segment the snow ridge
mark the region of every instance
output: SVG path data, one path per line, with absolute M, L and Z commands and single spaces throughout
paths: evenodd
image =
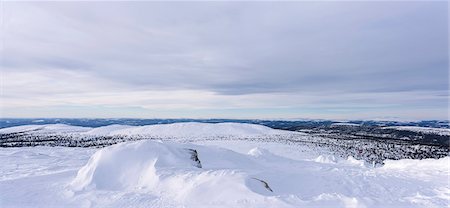
M 0 129 L 0 133 L 36 132 L 37 133 L 79 133 L 80 135 L 93 136 L 145 136 L 159 138 L 185 138 L 208 137 L 256 137 L 266 135 L 278 135 L 291 134 L 296 132 L 285 131 L 273 129 L 265 126 L 255 124 L 235 123 L 214 123 L 182 122 L 184 123 L 163 124 L 139 126 L 118 125 L 116 124 L 94 128 L 86 127 L 73 126 L 62 124 L 30 125 L 19 126 Z
M 213 124 L 207 123 L 187 122 L 185 123 L 164 124 L 156 125 L 136 126 L 138 127 L 116 125 L 112 126 L 100 127 L 84 133 L 86 134 L 93 135 L 107 135 L 111 136 L 116 135 L 141 135 L 159 137 L 194 137 L 217 136 L 255 136 L 271 134 L 286 134 L 288 131 L 275 130 L 265 126 L 253 124 L 233 123 L 221 123 Z
M 85 127 L 75 126 L 63 124 L 47 124 L 43 125 L 25 125 L 6 128 L 0 129 L 0 133 L 6 134 L 8 133 L 29 132 L 50 133 L 79 133 L 88 131 L 94 128 L 89 127 Z

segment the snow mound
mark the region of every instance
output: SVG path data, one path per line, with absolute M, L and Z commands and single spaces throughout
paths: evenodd
M 365 162 L 363 160 L 359 160 L 351 156 L 348 156 L 347 160 L 342 161 L 343 164 L 347 164 L 352 166 L 356 166 L 365 167 Z
M 45 125 L 25 125 L 6 128 L 0 129 L 0 133 L 5 133 L 3 134 L 9 133 L 28 132 L 32 131 L 36 131 L 42 133 L 70 133 L 83 132 L 91 130 L 93 128 L 87 127 L 74 126 L 63 124 L 47 124 Z
M 80 190 L 89 186 L 99 189 L 104 189 L 113 190 L 150 185 L 154 183 L 159 179 L 156 173 L 156 169 L 161 168 L 179 168 L 190 169 L 195 168 L 195 161 L 192 160 L 188 149 L 178 148 L 168 144 L 164 144 L 160 142 L 146 141 L 147 142 L 126 143 L 115 145 L 100 150 L 93 155 L 85 166 L 79 170 L 76 178 L 72 183 L 74 190 Z
M 246 159 L 244 155 L 228 150 L 216 148 L 208 148 L 194 145 L 171 143 L 164 143 L 147 140 L 135 142 L 118 144 L 97 151 L 90 159 L 86 165 L 81 168 L 69 186 L 74 193 L 99 190 L 108 191 L 139 190 L 148 191 L 154 195 L 168 197 L 182 204 L 200 204 L 213 202 L 224 205 L 228 204 L 232 205 L 238 201 L 249 200 L 262 206 L 268 201 L 259 192 L 267 192 L 266 196 L 272 192 L 265 188 L 266 183 L 259 181 L 248 182 L 255 179 L 249 173 L 235 168 L 239 166 L 244 167 L 252 167 L 256 165 L 254 161 Z M 207 169 L 199 168 L 192 153 L 199 148 L 200 161 Z M 282 201 L 273 201 L 268 204 L 283 205 Z
M 329 164 L 336 163 L 337 161 L 337 160 L 334 156 L 330 155 L 320 155 L 313 161 L 320 163 L 331 163 Z
M 256 147 L 254 148 L 250 150 L 249 149 L 248 155 L 250 155 L 256 157 L 260 157 L 266 155 L 272 155 L 272 153 L 271 153 L 267 150 L 262 148 Z

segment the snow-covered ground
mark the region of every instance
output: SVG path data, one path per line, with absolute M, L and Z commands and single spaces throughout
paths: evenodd
M 334 123 L 330 125 L 332 126 L 361 126 L 361 124 L 348 123 L 344 122 L 340 122 L 338 123 Z
M 436 135 L 450 136 L 450 129 L 440 128 L 421 127 L 415 126 L 392 126 L 388 127 L 384 127 L 384 128 L 391 129 L 402 130 L 418 132 L 429 133 L 438 134 Z
M 256 125 L 222 124 L 199 125 L 192 122 L 182 125 L 174 125 L 167 129 L 144 127 L 113 126 L 90 129 L 77 129 L 78 133 L 110 134 L 117 131 L 123 134 L 152 132 L 159 135 L 180 136 L 187 136 L 191 142 L 146 140 L 122 143 L 104 148 L 36 147 L 6 148 L 0 150 L 0 207 L 448 207 L 450 198 L 449 172 L 450 164 L 450 157 L 439 159 L 386 161 L 383 167 L 375 167 L 353 158 L 344 159 L 336 158 L 329 154 L 319 153 L 300 145 L 290 145 L 281 143 L 244 140 L 191 140 L 195 137 L 233 135 L 248 137 L 259 135 L 287 133 Z M 75 132 L 63 126 L 58 126 L 68 132 Z
M 141 135 L 164 138 L 166 137 L 185 138 L 211 137 L 240 136 L 252 137 L 256 136 L 278 134 L 287 134 L 293 132 L 287 131 L 277 130 L 261 125 L 237 123 L 219 123 L 213 124 L 207 123 L 185 122 L 183 123 L 165 124 L 155 125 L 137 126 L 113 125 L 95 128 L 89 131 L 83 132 L 83 134 L 92 135 L 103 135 L 107 136 L 122 135 L 132 136 L 133 135 Z
M 118 125 L 111 125 L 94 128 L 88 127 L 83 127 L 60 124 L 28 125 L 18 126 L 0 129 L 0 133 L 34 132 L 37 133 L 77 133 L 88 136 L 114 136 L 118 135 L 133 136 L 143 136 L 165 138 L 187 138 L 210 137 L 259 137 L 265 135 L 297 134 L 295 132 L 273 129 L 262 125 L 238 123 L 217 123 L 213 124 L 209 123 L 187 122 L 182 123 L 165 124 L 140 126 Z
M 92 128 L 88 127 L 73 126 L 69 125 L 61 124 L 47 124 L 45 125 L 25 125 L 6 128 L 4 128 L 0 129 L 0 133 L 9 133 L 24 132 L 28 132 L 33 131 L 43 133 L 73 133 L 78 132 L 76 133 L 86 132 L 92 130 Z

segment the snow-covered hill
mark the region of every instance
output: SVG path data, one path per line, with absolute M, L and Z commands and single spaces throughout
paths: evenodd
M 423 133 L 427 133 L 445 136 L 450 136 L 450 129 L 440 128 L 421 127 L 415 126 L 394 126 L 390 127 L 383 127 L 386 129 L 392 129 L 417 132 Z
M 92 129 L 91 127 L 86 127 L 74 126 L 62 124 L 47 124 L 45 125 L 27 125 L 4 128 L 0 129 L 0 134 L 15 133 L 25 132 L 46 133 L 79 133 L 88 131 Z
M 344 122 L 340 122 L 338 123 L 333 123 L 330 125 L 331 127 L 340 126 L 361 126 L 361 124 L 348 123 Z
M 114 125 L 95 128 L 89 131 L 85 132 L 85 134 L 92 135 L 106 135 L 110 136 L 117 135 L 126 135 L 130 136 L 135 135 L 143 135 L 157 137 L 172 137 L 181 138 L 185 137 L 189 138 L 196 137 L 219 137 L 230 136 L 247 137 L 267 135 L 293 133 L 280 130 L 276 130 L 265 126 L 253 124 L 233 123 L 219 123 L 215 124 L 207 123 L 185 122 L 183 123 L 138 126 L 130 126 Z
M 130 136 L 142 136 L 162 138 L 184 138 L 207 137 L 257 137 L 267 135 L 272 135 L 295 134 L 295 132 L 279 130 L 276 130 L 262 125 L 238 123 L 219 123 L 213 124 L 209 123 L 183 122 L 184 123 L 164 124 L 139 126 L 119 125 L 112 125 L 94 128 L 86 127 L 73 126 L 62 124 L 29 125 L 19 126 L 0 129 L 0 133 L 8 133 L 31 132 L 37 134 L 41 133 L 45 134 L 52 133 L 78 133 L 82 135 L 93 136 L 115 136 L 119 135 Z

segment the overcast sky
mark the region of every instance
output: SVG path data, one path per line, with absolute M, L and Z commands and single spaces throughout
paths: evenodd
M 113 2 L 28 3 L 1 2 L 1 36 L 1 117 L 117 117 L 166 118 L 312 118 L 335 119 L 448 119 L 449 82 L 448 3 L 444 2 L 235 2 L 160 3 L 154 2 Z

